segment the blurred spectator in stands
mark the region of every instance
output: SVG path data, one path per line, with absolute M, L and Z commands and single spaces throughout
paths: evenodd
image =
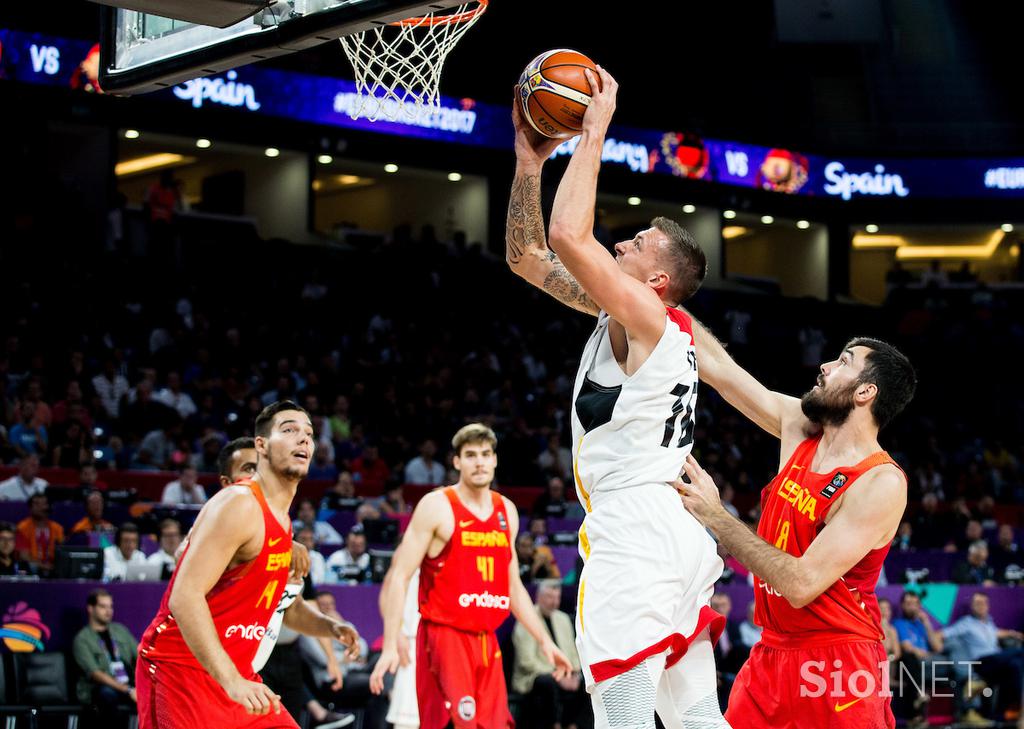
M 977 275 L 971 271 L 969 261 L 964 261 L 959 269 L 956 270 L 949 275 L 949 281 L 953 283 L 965 284 L 966 283 L 973 283 L 977 281 Z
M 944 547 L 950 540 L 950 522 L 946 516 L 938 512 L 938 497 L 933 493 L 926 493 L 921 500 L 921 508 L 913 523 L 913 530 L 914 546 L 920 549 L 935 549 Z
M 996 544 L 993 548 L 990 557 L 990 562 L 996 571 L 996 576 L 999 581 L 1019 581 L 1019 577 L 1015 576 L 1011 579 L 1007 578 L 1006 572 L 1009 567 L 1014 566 L 1018 568 L 1015 572 L 1020 572 L 1020 568 L 1024 567 L 1024 559 L 1015 538 L 1014 528 L 1009 524 L 1003 524 L 998 527 Z
M 178 479 L 167 483 L 164 487 L 160 501 L 164 504 L 175 505 L 183 504 L 188 505 L 201 505 L 205 503 L 208 497 L 202 485 L 198 483 L 198 473 L 193 466 L 189 465 L 182 468 Z
M 435 459 L 437 449 L 436 444 L 432 439 L 425 439 L 419 447 L 419 455 L 409 461 L 405 468 L 404 479 L 406 483 L 420 485 L 439 485 L 445 482 L 445 467 Z
M 81 384 L 76 378 L 67 383 L 65 399 L 57 402 L 52 409 L 52 419 L 54 425 L 59 425 L 71 419 L 78 420 L 86 430 L 91 431 L 93 427 L 93 421 L 85 402 Z
M 756 624 L 754 620 L 755 603 L 752 600 L 747 607 L 747 615 L 745 620 L 740 623 L 739 629 L 740 637 L 742 644 L 750 649 L 761 640 L 762 627 Z
M 147 233 L 149 252 L 157 265 L 175 265 L 176 261 L 174 248 L 175 240 L 174 226 L 177 213 L 185 208 L 181 192 L 181 186 L 175 178 L 172 170 L 166 169 L 161 172 L 158 180 L 151 185 L 146 192 L 144 204 L 148 226 Z
M 921 606 L 921 599 L 915 592 L 905 591 L 901 599 L 901 617 L 891 621 L 898 634 L 905 663 L 911 657 L 923 662 L 934 660 L 943 650 L 944 645 L 941 632 L 934 630 L 930 619 Z M 920 675 L 919 671 L 915 668 L 910 675 Z
M 326 582 L 333 584 L 354 584 L 367 580 L 369 576 L 370 564 L 370 556 L 367 551 L 366 537 L 361 526 L 356 525 L 349 532 L 346 538 L 345 547 L 334 552 L 326 561 Z
M 881 624 L 883 635 L 883 646 L 891 662 L 900 658 L 902 651 L 898 634 L 895 628 L 892 624 L 892 604 L 887 598 L 880 598 L 878 601 L 881 619 Z
M 49 439 L 46 427 L 35 420 L 36 405 L 29 401 L 23 401 L 19 409 L 20 421 L 10 428 L 8 435 L 8 441 L 18 455 L 22 457 L 29 455 L 36 455 L 40 456 L 46 453 L 49 447 Z
M 913 281 L 913 275 L 903 267 L 901 261 L 894 260 L 893 265 L 886 274 L 885 280 L 888 287 L 896 288 L 905 286 Z
M 347 471 L 342 471 L 338 475 L 334 485 L 326 492 L 321 502 L 320 509 L 329 511 L 348 510 L 356 510 L 363 501 L 355 495 L 355 486 L 351 474 Z
M 87 493 L 84 500 L 85 506 L 85 515 L 82 519 L 75 523 L 71 530 L 70 534 L 89 533 L 96 533 L 107 537 L 116 530 L 116 526 L 104 518 L 105 502 L 103 494 L 98 490 L 94 490 Z M 108 538 L 104 547 L 108 546 L 111 542 Z
M 18 464 L 18 473 L 0 483 L 0 501 L 25 501 L 33 495 L 43 493 L 48 485 L 48 482 L 38 476 L 40 462 L 39 457 L 33 454 L 22 457 Z
M 542 516 L 531 516 L 529 522 L 528 531 L 533 536 L 535 546 L 538 548 L 549 543 L 546 518 Z
M 403 484 L 391 481 L 387 486 L 383 495 L 378 499 L 373 502 L 379 509 L 382 516 L 393 518 L 403 514 L 408 514 L 412 512 L 412 506 L 404 501 Z
M 725 628 L 714 648 L 714 655 L 719 684 L 718 689 L 719 704 L 722 709 L 726 708 L 729 694 L 736 675 L 749 656 L 749 648 L 743 644 L 738 623 L 731 617 L 732 603 L 729 594 L 719 592 L 713 595 L 710 602 L 711 608 L 726 618 Z
M 942 269 L 940 261 L 936 259 L 931 261 L 928 268 L 921 276 L 921 283 L 923 287 L 938 286 L 944 286 L 950 282 L 946 271 Z
M 349 406 L 348 398 L 343 395 L 338 395 L 335 399 L 333 411 L 328 420 L 331 431 L 331 439 L 336 443 L 348 440 L 351 435 L 351 422 L 348 414 Z
M 169 577 L 176 565 L 176 553 L 182 542 L 183 536 L 181 524 L 176 519 L 166 518 L 161 521 L 158 528 L 159 544 L 159 549 L 145 559 L 148 564 L 160 564 L 163 568 L 161 577 L 165 579 Z
M 524 582 L 533 582 L 546 579 L 559 579 L 561 574 L 550 549 L 545 546 L 537 547 L 533 536 L 528 532 L 520 532 L 515 543 L 521 578 Z
M 237 482 L 243 478 L 250 478 L 256 473 L 257 459 L 254 439 L 250 437 L 240 437 L 229 442 L 220 451 L 217 462 L 218 479 L 221 487 L 227 487 Z
M 176 411 L 182 420 L 186 420 L 197 412 L 196 404 L 190 395 L 182 390 L 181 377 L 177 371 L 171 371 L 167 373 L 166 385 L 153 395 L 153 400 L 162 404 Z
M 966 561 L 958 563 L 952 571 L 951 580 L 957 584 L 965 584 L 991 586 L 995 586 L 995 571 L 988 563 L 988 547 L 986 541 L 978 539 L 968 547 Z
M 293 530 L 296 534 L 300 528 L 307 527 L 313 530 L 315 541 L 318 546 L 342 544 L 343 540 L 341 536 L 331 524 L 325 521 L 317 520 L 316 506 L 312 499 L 301 498 L 298 503 L 296 510 L 296 517 L 293 523 Z
M 999 689 L 996 719 L 1003 720 L 1006 709 L 1020 709 L 1022 680 L 1024 676 L 1024 652 L 1018 644 L 1024 640 L 1024 634 L 1017 630 L 998 628 L 990 614 L 990 599 L 984 592 L 975 592 L 971 599 L 970 612 L 942 630 L 942 634 L 947 641 L 957 642 L 966 654 L 966 660 L 981 662 L 974 668 L 990 687 Z M 1017 648 L 1001 649 L 1000 640 L 1018 641 Z
M 331 445 L 321 442 L 316 445 L 313 461 L 310 463 L 307 475 L 307 479 L 328 480 L 334 481 L 338 475 L 338 470 L 333 460 L 333 449 Z
M 545 450 L 540 453 L 537 459 L 537 464 L 545 476 L 549 478 L 556 477 L 564 481 L 571 479 L 573 471 L 571 451 L 560 443 L 559 435 L 550 435 L 547 440 Z
M 14 525 L 8 522 L 0 522 L 0 576 L 26 575 L 30 573 L 31 567 L 28 563 L 20 559 L 15 549 L 16 543 L 16 533 Z
M 947 548 L 947 551 L 957 551 L 966 552 L 969 547 L 976 542 L 983 540 L 984 532 L 980 521 L 972 518 L 967 521 L 953 541 L 953 549 Z
M 898 551 L 909 551 L 913 549 L 913 528 L 910 522 L 904 520 L 898 528 L 892 544 L 892 549 Z
M 104 362 L 103 371 L 92 378 L 92 385 L 104 413 L 110 420 L 117 420 L 120 415 L 120 407 L 122 398 L 128 393 L 130 386 L 128 381 L 118 370 L 116 361 L 112 358 L 107 358 Z
M 140 534 L 137 526 L 131 522 L 125 522 L 118 528 L 113 545 L 103 549 L 104 565 L 103 581 L 121 581 L 125 580 L 127 565 L 132 564 L 146 564 L 146 555 L 139 548 Z
M 979 499 L 976 506 L 974 516 L 980 523 L 984 531 L 993 530 L 997 529 L 998 525 L 998 521 L 995 514 L 995 499 L 990 495 L 986 494 Z
M 200 443 L 200 451 L 191 455 L 189 462 L 199 473 L 219 473 L 219 458 L 224 445 L 224 439 L 219 432 L 211 432 L 202 437 Z
M 935 462 L 928 460 L 923 467 L 918 468 L 916 473 L 918 485 L 921 494 L 933 493 L 941 500 L 945 498 L 945 493 L 943 489 L 943 478 L 941 473 L 936 467 Z
M 354 459 L 351 464 L 352 475 L 356 483 L 361 485 L 365 492 L 376 493 L 381 493 L 390 475 L 390 470 L 385 462 L 379 456 L 379 448 L 375 445 L 367 444 L 364 449 L 362 455 Z
M 172 457 L 177 447 L 177 441 L 181 433 L 181 421 L 175 416 L 147 433 L 139 445 L 140 452 L 144 450 L 149 452 L 152 457 L 152 464 L 161 470 L 167 470 L 174 465 Z
M 570 660 L 574 671 L 559 681 L 552 676 L 554 666 L 545 659 L 536 640 L 517 622 L 512 633 L 512 641 L 515 648 L 515 657 L 511 686 L 514 691 L 523 695 L 523 725 L 540 729 L 575 726 L 583 724 L 590 704 L 582 677 L 580 661 L 576 648 L 573 622 L 568 614 L 558 609 L 561 601 L 561 585 L 556 581 L 543 581 L 537 587 L 535 606 L 549 635 Z
M 801 346 L 801 363 L 803 367 L 816 370 L 825 359 L 824 354 L 824 348 L 827 343 L 827 339 L 823 331 L 816 326 L 810 325 L 800 328 L 798 335 L 798 340 Z
M 94 705 L 99 709 L 102 726 L 110 726 L 116 722 L 120 709 L 134 710 L 136 699 L 134 684 L 137 643 L 131 633 L 124 625 L 114 622 L 114 605 L 112 595 L 105 589 L 96 588 L 87 597 L 87 625 L 78 632 L 73 641 L 73 656 L 80 670 L 76 690 L 77 700 L 85 706 Z
M 78 420 L 70 420 L 57 428 L 54 440 L 55 444 L 52 451 L 52 463 L 55 467 L 64 468 L 78 469 L 82 463 L 93 460 L 92 436 Z
M 364 502 L 355 510 L 355 516 L 357 525 L 361 525 L 364 521 L 380 519 L 382 515 L 380 511 L 375 504 L 368 502 Z
M 309 576 L 314 585 L 320 585 L 324 583 L 326 572 L 326 562 L 325 558 L 316 548 L 315 536 L 312 528 L 304 526 L 295 531 L 294 540 L 305 546 L 309 554 L 310 561 Z
M 42 384 L 38 376 L 31 376 L 26 385 L 21 401 L 33 404 L 33 415 L 29 425 L 35 427 L 40 425 L 49 430 L 52 425 L 52 410 L 43 397 Z
M 48 573 L 53 568 L 56 549 L 64 540 L 64 530 L 62 526 L 49 518 L 49 504 L 46 495 L 42 493 L 35 493 L 28 500 L 29 516 L 17 524 L 16 537 L 16 546 L 22 560 L 28 562 L 36 573 Z
M 540 495 L 534 503 L 531 511 L 534 515 L 558 518 L 583 518 L 583 508 L 576 502 L 571 502 L 566 499 L 565 481 L 558 477 L 552 477 L 547 482 L 545 492 Z
M 337 688 L 321 640 L 302 634 L 298 640 L 298 650 L 312 676 L 317 695 L 326 703 L 347 707 L 356 707 L 374 701 L 369 689 L 369 674 L 366 670 L 369 648 L 364 638 L 359 636 L 359 656 L 351 661 L 348 657 L 346 648 L 339 641 L 330 641 L 332 662 L 337 666 L 343 679 L 342 685 Z M 325 615 L 354 628 L 356 627 L 344 619 L 337 610 L 335 597 L 331 592 L 321 591 L 316 594 L 316 607 Z M 364 726 L 378 726 L 364 716 Z
M 724 508 L 737 519 L 739 519 L 739 513 L 733 502 L 735 495 L 735 490 L 731 483 L 727 481 L 721 485 L 721 502 Z
M 108 487 L 106 483 L 99 480 L 99 474 L 96 465 L 92 462 L 85 462 L 79 467 L 78 482 L 78 486 L 83 493 L 87 493 L 92 490 L 107 491 Z

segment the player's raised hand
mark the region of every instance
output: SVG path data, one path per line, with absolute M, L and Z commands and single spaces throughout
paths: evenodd
M 566 655 L 555 645 L 553 641 L 547 641 L 541 647 L 542 653 L 547 661 L 555 666 L 552 674 L 556 681 L 560 681 L 572 673 L 573 667 Z
M 517 162 L 533 165 L 540 166 L 553 154 L 555 150 L 564 140 L 560 139 L 552 139 L 545 137 L 532 128 L 525 118 L 519 98 L 517 86 L 513 101 L 512 118 L 515 134 L 515 149 Z
M 290 576 L 300 580 L 308 574 L 310 567 L 310 557 L 308 551 L 304 544 L 294 541 L 292 543 L 292 552 Z
M 359 643 L 359 636 L 356 629 L 348 625 L 335 621 L 332 625 L 333 638 L 347 647 L 346 657 L 349 661 L 358 659 L 360 650 Z
M 382 693 L 384 677 L 385 673 L 395 673 L 400 663 L 398 651 L 396 647 L 385 647 L 382 651 L 375 666 L 370 678 L 370 689 L 373 694 L 378 695 Z
M 699 465 L 692 455 L 688 455 L 683 467 L 684 472 L 690 483 L 687 483 L 681 479 L 677 479 L 674 485 L 679 492 L 686 509 L 703 523 L 707 524 L 708 518 L 716 511 L 722 509 L 721 500 L 718 488 L 711 476 Z
M 591 87 L 591 101 L 583 117 L 582 126 L 584 134 L 589 134 L 603 138 L 609 126 L 616 107 L 616 100 L 618 84 L 612 76 L 601 66 L 597 65 L 597 73 L 585 68 L 584 73 Z
M 268 688 L 264 683 L 249 681 L 239 677 L 239 679 L 224 689 L 231 700 L 239 704 L 251 715 L 265 715 L 272 712 L 278 715 L 281 711 L 281 697 Z

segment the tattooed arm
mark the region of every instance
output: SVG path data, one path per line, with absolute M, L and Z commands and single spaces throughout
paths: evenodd
M 514 273 L 568 306 L 584 313 L 596 315 L 600 309 L 564 266 L 547 244 L 541 203 L 540 178 L 543 163 L 559 144 L 559 140 L 549 140 L 538 135 L 527 126 L 518 103 L 514 103 L 513 120 L 516 131 L 516 145 L 517 165 L 510 197 L 506 227 L 506 261 Z

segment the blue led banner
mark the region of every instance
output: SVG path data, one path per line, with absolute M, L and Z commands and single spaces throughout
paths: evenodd
M 1024 198 L 1024 158 L 834 158 L 792 150 L 703 138 L 689 132 L 643 129 L 613 126 L 605 143 L 604 159 L 607 164 L 621 165 L 637 173 L 654 173 L 778 192 L 846 200 L 862 198 Z M 351 81 L 253 66 L 191 81 L 145 97 L 190 108 L 227 107 L 238 111 L 336 127 L 502 149 L 511 149 L 512 131 L 507 107 L 443 97 L 440 110 L 403 123 L 350 118 L 349 111 L 354 108 L 355 86 Z M 89 78 L 91 63 L 98 63 L 93 43 L 0 29 L 0 79 L 89 90 L 95 85 Z M 560 147 L 555 155 L 570 155 L 575 144 L 572 139 Z

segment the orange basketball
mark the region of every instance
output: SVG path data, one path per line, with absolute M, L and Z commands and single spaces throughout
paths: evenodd
M 589 69 L 596 75 L 596 67 L 591 59 L 576 51 L 565 49 L 556 49 L 544 52 L 530 62 L 520 77 L 518 84 L 518 95 L 526 119 L 537 132 L 549 138 L 570 138 L 582 130 L 582 120 L 591 99 L 591 88 L 583 69 Z

